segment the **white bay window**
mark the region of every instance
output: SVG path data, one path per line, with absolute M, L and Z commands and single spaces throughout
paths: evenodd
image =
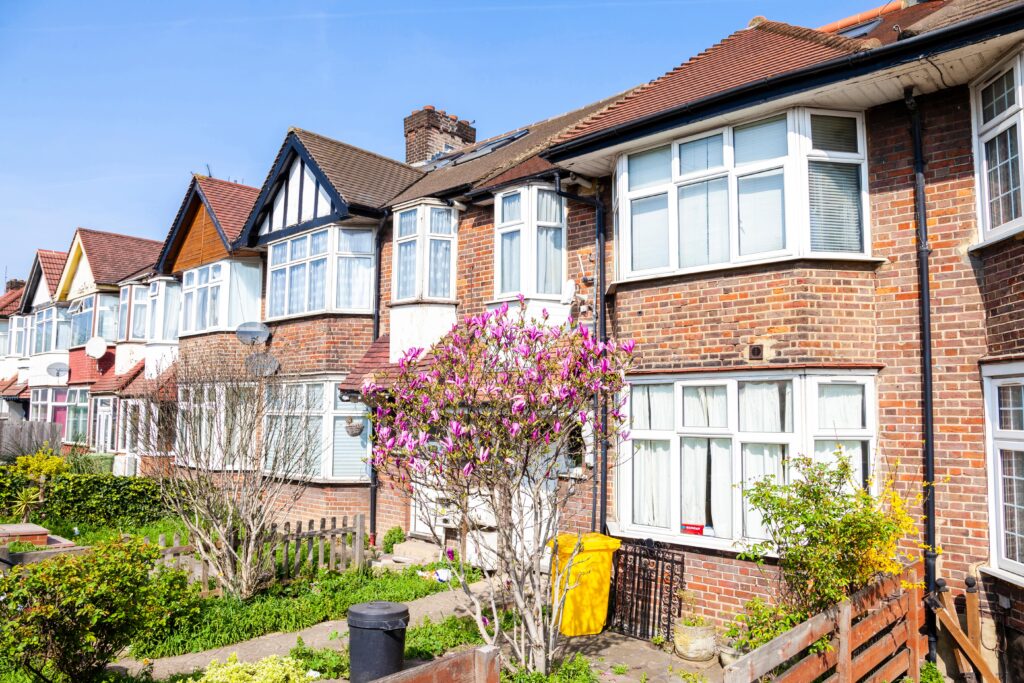
M 68 309 L 60 306 L 47 306 L 47 307 L 34 311 L 32 317 L 32 355 L 56 351 L 69 350 L 71 340 L 71 323 Z
M 874 435 L 873 380 L 870 376 L 781 373 L 724 376 L 720 373 L 699 378 L 647 380 L 630 383 L 630 441 L 623 445 L 619 473 L 624 531 L 705 546 L 728 547 L 741 538 L 765 539 L 763 520 L 745 501 L 745 495 L 758 480 L 770 476 L 783 483 L 788 477 L 788 462 L 793 456 L 805 454 L 827 463 L 840 450 L 850 457 L 856 484 L 865 485 Z
M 257 320 L 259 315 L 261 269 L 259 263 L 239 260 L 225 260 L 183 272 L 180 290 L 180 323 L 176 328 L 167 318 L 177 307 L 179 291 L 176 285 L 169 283 L 160 284 L 155 294 L 158 301 L 164 300 L 165 309 L 161 315 L 163 324 L 159 326 L 164 340 L 172 340 L 176 336 L 215 331 L 232 331 L 243 322 Z M 152 304 L 154 292 L 150 291 L 150 304 Z M 149 324 L 152 328 L 157 321 L 151 319 Z
M 624 157 L 619 166 L 617 215 L 624 219 L 620 275 L 625 278 L 705 269 L 803 255 L 857 256 L 867 254 L 864 133 L 861 115 L 800 109 L 754 122 L 703 133 Z
M 394 302 L 421 299 L 450 300 L 455 298 L 455 275 L 457 228 L 457 212 L 452 207 L 430 204 L 425 204 L 396 212 L 395 225 Z
M 9 343 L 7 348 L 7 352 L 9 356 L 20 358 L 28 355 L 28 338 L 30 334 L 31 320 L 31 316 L 12 316 L 10 319 L 10 328 Z
M 117 341 L 119 312 L 119 296 L 114 294 L 93 294 L 72 302 L 68 310 L 71 320 L 71 338 L 70 345 L 74 347 L 84 345 L 92 336 L 98 336 L 111 343 Z
M 991 71 L 975 84 L 973 96 L 976 140 L 977 178 L 983 240 L 995 239 L 1017 232 L 1024 224 L 1024 212 L 1021 183 L 1022 165 L 1021 152 L 1024 115 L 1022 80 L 1022 56 L 1018 54 Z
M 991 564 L 994 569 L 1024 576 L 1024 363 L 1015 363 L 983 366 L 989 458 L 989 492 L 991 516 L 993 523 Z
M 567 271 L 566 254 L 565 208 L 563 199 L 549 186 L 530 185 L 498 193 L 495 200 L 495 292 L 498 299 L 521 295 L 530 298 L 560 298 Z

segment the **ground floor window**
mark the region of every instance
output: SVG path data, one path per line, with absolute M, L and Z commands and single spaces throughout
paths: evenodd
M 1024 575 L 1024 362 L 983 368 L 989 441 L 990 496 L 996 531 L 992 536 L 992 557 L 996 568 Z
M 53 422 L 60 425 L 63 440 L 73 442 L 84 441 L 87 433 L 88 389 L 52 387 L 50 388 L 35 388 L 31 390 L 30 399 L 29 419 L 35 421 Z
M 80 444 L 88 443 L 88 435 L 89 392 L 87 388 L 70 388 L 67 393 L 67 422 L 65 432 L 65 441 Z
M 116 422 L 117 424 L 116 398 L 109 396 L 103 397 L 92 397 L 91 402 L 91 428 L 89 444 L 96 452 L 105 453 L 113 451 L 115 447 Z
M 719 374 L 631 381 L 629 401 L 630 437 L 620 449 L 619 488 L 624 531 L 707 545 L 729 545 L 741 538 L 766 538 L 766 532 L 758 512 L 745 503 L 745 494 L 755 482 L 769 475 L 783 481 L 788 478 L 789 462 L 794 455 L 806 454 L 822 460 L 834 459 L 838 452 L 850 457 L 857 483 L 866 486 L 875 434 L 874 383 L 872 375 L 836 374 L 797 373 Z

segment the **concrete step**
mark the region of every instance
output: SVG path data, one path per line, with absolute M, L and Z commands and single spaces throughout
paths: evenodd
M 415 539 L 409 539 L 401 543 L 395 544 L 392 555 L 392 560 L 397 563 L 412 564 L 423 564 L 437 561 L 440 557 L 440 550 L 438 546 L 431 542 Z

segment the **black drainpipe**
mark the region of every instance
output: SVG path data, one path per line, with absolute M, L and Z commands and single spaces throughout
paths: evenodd
M 372 324 L 372 341 L 376 342 L 380 335 L 381 283 L 381 255 L 383 240 L 383 229 L 389 214 L 386 208 L 378 223 L 375 235 L 375 251 L 374 306 Z M 377 497 L 379 485 L 378 477 L 376 468 L 371 464 L 370 468 L 369 533 L 370 544 L 375 546 L 377 534 Z M 370 419 L 370 439 L 372 443 L 374 426 Z
M 605 208 L 599 197 L 588 197 L 566 192 L 561 189 L 561 176 L 555 173 L 556 194 L 561 197 L 590 205 L 595 209 L 595 245 L 597 272 L 595 285 L 594 302 L 597 323 L 595 331 L 600 341 L 607 341 L 607 328 L 604 302 L 605 282 Z M 602 434 L 607 425 L 607 403 L 603 400 L 600 392 L 594 392 L 595 417 L 600 412 L 600 423 L 595 425 L 595 432 L 598 436 L 600 453 L 600 520 L 598 528 L 603 533 L 607 533 L 607 484 L 608 462 L 608 441 Z M 591 524 L 593 530 L 595 517 L 594 510 L 598 496 L 594 495 L 592 499 L 592 520 Z M 595 488 L 598 481 L 595 476 Z
M 919 295 L 922 377 L 924 480 L 925 549 L 924 556 L 926 593 L 930 595 L 936 590 L 936 557 L 935 492 L 934 487 L 935 469 L 932 345 L 930 310 L 929 254 L 930 250 L 927 226 L 927 216 L 925 190 L 925 162 L 923 152 L 921 115 L 911 87 L 904 91 L 906 106 L 910 114 L 912 128 L 915 186 L 915 210 Z M 936 662 L 937 635 L 935 615 L 931 609 L 925 608 L 928 644 L 927 661 Z

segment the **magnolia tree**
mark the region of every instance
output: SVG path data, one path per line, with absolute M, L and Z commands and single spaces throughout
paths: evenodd
M 588 328 L 572 321 L 560 326 L 530 320 L 522 309 L 515 315 L 504 306 L 496 311 L 465 319 L 426 353 L 413 348 L 400 359 L 397 372 L 385 386 L 367 382 L 362 393 L 376 426 L 372 460 L 381 475 L 410 497 L 440 546 L 445 544 L 435 518 L 441 513 L 461 531 L 463 553 L 457 562 L 453 551 L 447 550 L 453 575 L 470 601 L 480 633 L 487 642 L 508 648 L 514 666 L 547 673 L 557 639 L 565 597 L 572 584 L 553 596 L 552 581 L 562 586 L 579 551 L 578 537 L 562 538 L 563 568 L 548 559 L 562 525 L 566 504 L 587 481 L 586 468 L 574 467 L 586 438 L 610 439 L 622 423 L 619 400 L 633 343 L 600 342 Z M 468 588 L 465 555 L 483 559 L 497 570 L 488 576 L 489 591 L 473 592 Z M 594 395 L 609 401 L 606 424 L 594 423 Z M 511 619 L 494 618 L 505 606 L 515 614 Z

